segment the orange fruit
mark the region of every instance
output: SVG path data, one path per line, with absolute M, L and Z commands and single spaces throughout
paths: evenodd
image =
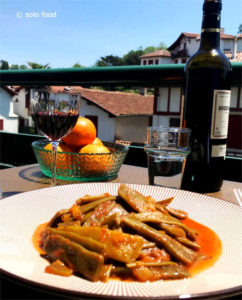
M 60 152 L 72 152 L 70 148 L 67 145 L 60 143 L 57 148 L 57 160 L 56 167 L 62 169 L 64 169 L 68 167 L 68 164 L 70 164 L 70 158 L 68 154 L 62 153 Z M 49 168 L 51 168 L 52 154 L 53 153 L 47 153 L 47 163 Z M 44 148 L 45 150 L 49 150 L 52 151 L 52 148 L 51 143 L 48 143 Z
M 92 143 L 92 144 L 99 145 L 103 145 L 103 143 L 97 136 Z
M 80 153 L 89 153 L 87 154 L 96 153 L 110 153 L 109 149 L 105 146 L 103 145 L 93 144 L 89 144 L 81 148 Z
M 106 155 L 111 152 L 109 150 L 106 146 L 102 145 L 93 144 L 89 144 L 80 149 L 82 150 L 78 153 L 85 154 L 81 158 L 83 172 L 88 175 L 99 175 L 103 174 L 107 171 L 110 170 L 111 165 L 112 155 Z
M 62 139 L 62 142 L 69 146 L 74 150 L 78 152 L 80 148 L 84 146 L 93 142 L 96 137 L 96 128 L 94 124 L 90 119 L 82 117 L 79 117 L 77 122 L 75 126 L 71 132 L 66 136 Z

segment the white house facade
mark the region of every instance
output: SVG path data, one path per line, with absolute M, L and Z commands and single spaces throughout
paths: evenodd
M 33 122 L 31 117 L 30 114 L 29 108 L 30 94 L 29 90 L 23 87 L 15 87 L 16 96 L 13 96 L 13 103 L 14 113 L 19 116 L 19 127 L 25 127 L 32 126 Z
M 169 64 L 173 63 L 171 58 L 171 54 L 169 51 L 165 50 L 157 50 L 159 51 L 152 52 L 141 56 L 141 65 L 152 65 L 165 64 Z
M 150 125 L 153 112 L 153 106 L 154 96 L 143 96 L 138 94 L 106 91 L 104 90 L 88 89 L 80 87 L 74 87 L 70 87 L 70 93 L 80 93 L 82 101 L 81 102 L 80 115 L 89 118 L 95 124 L 97 131 L 97 136 L 102 140 L 111 142 L 118 140 L 140 143 L 144 143 L 146 138 L 146 128 Z M 65 87 L 52 87 L 53 93 L 57 93 Z
M 0 87 L 0 130 L 9 131 L 7 132 L 17 133 L 18 131 L 18 115 L 15 114 L 13 108 L 13 97 L 15 93 L 10 87 L 6 87 L 4 88 Z

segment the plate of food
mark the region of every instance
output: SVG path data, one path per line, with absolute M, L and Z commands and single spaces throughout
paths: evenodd
M 3 272 L 20 280 L 65 294 L 100 298 L 153 299 L 165 299 L 217 297 L 217 298 L 241 292 L 242 273 L 241 260 L 242 247 L 241 243 L 242 229 L 241 223 L 242 215 L 241 208 L 231 203 L 203 195 L 174 189 L 145 185 L 98 182 L 59 186 L 23 193 L 4 199 L 0 203 L 0 267 Z

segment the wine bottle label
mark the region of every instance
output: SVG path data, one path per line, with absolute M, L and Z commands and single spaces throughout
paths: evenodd
M 226 145 L 213 145 L 212 148 L 211 157 L 225 157 L 226 153 Z
M 214 90 L 213 105 L 212 117 L 211 132 L 211 139 L 222 139 L 227 138 L 228 126 L 229 117 L 230 105 L 231 91 L 229 90 Z

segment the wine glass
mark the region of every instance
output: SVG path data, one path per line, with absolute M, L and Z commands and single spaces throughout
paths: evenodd
M 52 148 L 51 177 L 51 186 L 56 186 L 56 172 L 57 150 L 60 141 L 64 136 L 68 135 L 75 125 L 77 121 L 79 116 L 81 99 L 80 93 L 71 93 L 70 90 L 66 90 L 59 92 L 54 92 L 50 87 L 48 88 L 32 89 L 31 91 L 30 110 L 33 120 L 37 128 L 44 136 L 48 138 L 51 144 Z

